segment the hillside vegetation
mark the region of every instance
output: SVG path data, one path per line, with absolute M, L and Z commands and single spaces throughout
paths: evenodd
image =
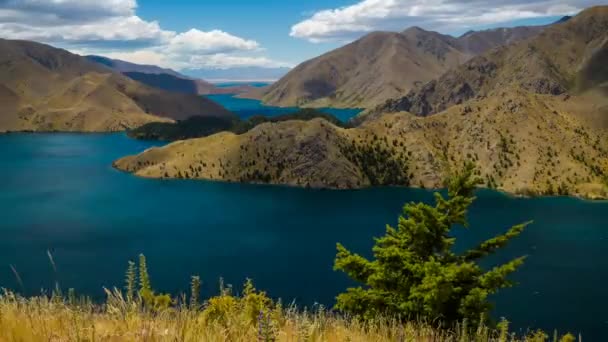
M 474 160 L 487 187 L 525 195 L 572 195 L 590 198 L 607 198 L 608 190 L 605 183 L 608 167 L 608 126 L 597 126 L 597 98 L 586 96 L 558 97 L 534 94 L 519 90 L 453 107 L 443 113 L 427 117 L 418 117 L 408 113 L 386 114 L 369 121 L 358 127 L 349 129 L 338 127 L 321 119 L 262 124 L 241 135 L 226 132 L 199 139 L 180 141 L 115 161 L 115 167 L 145 177 L 164 178 L 212 179 L 239 182 L 255 182 L 342 189 L 381 185 L 397 185 L 436 188 L 444 186 L 442 180 L 454 168 L 468 160 Z
M 127 132 L 130 137 L 138 139 L 151 140 L 171 141 L 205 137 L 217 133 L 225 131 L 232 132 L 236 134 L 242 134 L 261 124 L 269 122 L 279 122 L 293 120 L 307 121 L 317 118 L 322 118 L 335 125 L 344 127 L 348 124 L 342 122 L 332 115 L 313 109 L 302 109 L 296 112 L 271 117 L 259 116 L 254 116 L 244 120 L 236 118 L 198 117 L 193 117 L 172 123 L 161 123 L 157 122 L 147 124 Z
M 85 58 L 47 45 L 25 41 L 0 40 L 0 96 L 3 106 L 0 116 L 0 131 L 116 131 L 137 127 L 150 122 L 167 122 L 176 119 L 184 119 L 195 115 L 206 116 L 229 117 L 233 115 L 215 102 L 197 96 L 169 92 L 146 86 Z

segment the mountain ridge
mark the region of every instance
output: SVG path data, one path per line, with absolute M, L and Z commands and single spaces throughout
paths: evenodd
M 546 26 L 529 26 L 525 27 L 504 28 L 492 30 L 476 31 L 458 38 L 413 26 L 401 32 L 372 32 L 353 42 L 320 56 L 304 62 L 292 70 L 288 74 L 266 89 L 259 89 L 241 96 L 260 99 L 267 104 L 280 106 L 339 107 L 373 108 L 387 100 L 400 96 L 440 76 L 449 70 L 464 63 L 479 54 L 503 45 L 526 39 L 540 33 Z
M 238 94 L 247 92 L 253 90 L 253 87 L 246 85 L 227 87 L 219 87 L 205 80 L 188 76 L 169 68 L 163 68 L 155 65 L 139 64 L 101 56 L 93 55 L 86 56 L 86 58 L 94 62 L 105 66 L 115 71 L 119 72 L 132 79 L 156 88 L 168 91 L 189 94 L 203 95 L 218 94 Z
M 608 80 L 608 75 L 601 61 L 607 55 L 608 7 L 594 7 L 584 11 L 575 17 L 547 28 L 536 36 L 507 47 L 501 47 L 473 58 L 466 63 L 449 71 L 419 88 L 411 91 L 405 96 L 389 100 L 372 111 L 373 113 L 408 111 L 418 115 L 430 115 L 479 96 L 487 96 L 499 89 L 515 85 L 536 93 L 558 95 L 568 92 L 580 92 L 586 90 L 593 84 L 598 84 Z M 589 69 L 585 74 L 585 65 Z
M 158 121 L 165 122 L 197 115 L 207 115 L 231 118 L 233 114 L 212 101 L 195 96 L 168 92 L 144 85 L 78 55 L 43 44 L 29 41 L 0 39 L 0 95 L 5 106 L 0 116 L 0 131 L 117 131 L 140 126 L 145 123 Z

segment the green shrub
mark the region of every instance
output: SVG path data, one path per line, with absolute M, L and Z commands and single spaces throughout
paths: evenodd
M 435 194 L 436 206 L 419 203 L 409 203 L 404 208 L 404 214 L 399 218 L 398 229 L 387 226 L 386 235 L 377 239 L 373 251 L 374 259 L 370 260 L 351 252 L 339 243 L 334 269 L 344 272 L 351 278 L 365 286 L 351 288 L 337 297 L 336 309 L 366 319 L 385 315 L 405 319 L 421 319 L 431 322 L 440 322 L 450 325 L 466 320 L 472 324 L 479 323 L 481 316 L 487 317 L 491 307 L 487 297 L 502 288 L 513 286 L 506 277 L 524 263 L 524 256 L 485 271 L 478 265 L 480 259 L 493 253 L 521 233 L 527 224 L 515 225 L 506 233 L 488 240 L 461 255 L 451 251 L 456 239 L 449 234 L 455 226 L 468 226 L 466 215 L 469 207 L 475 199 L 473 193 L 480 180 L 474 176 L 474 167 L 469 163 L 462 173 L 451 178 L 448 183 L 449 196 L 446 200 L 440 193 Z

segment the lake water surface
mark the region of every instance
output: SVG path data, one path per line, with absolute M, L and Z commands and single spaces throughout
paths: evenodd
M 237 114 L 242 119 L 246 119 L 256 115 L 262 115 L 271 117 L 285 114 L 294 113 L 300 109 L 296 107 L 281 107 L 267 106 L 258 100 L 237 98 L 230 94 L 217 94 L 213 95 L 207 95 L 208 98 L 222 105 L 229 110 Z M 325 113 L 334 115 L 335 117 L 344 122 L 355 116 L 362 111 L 359 109 L 318 108 L 318 110 Z
M 172 181 L 143 179 L 114 170 L 110 164 L 118 157 L 136 153 L 157 144 L 129 139 L 123 134 L 0 134 L 0 287 L 20 289 L 8 265 L 14 264 L 23 279 L 26 292 L 30 294 L 52 288 L 56 279 L 63 288 L 74 287 L 77 292 L 101 298 L 103 286 L 121 285 L 127 261 L 144 252 L 148 259 L 153 284 L 158 290 L 176 293 L 187 290 L 190 275 L 201 275 L 205 294 L 215 294 L 219 278 L 224 277 L 227 283 L 239 285 L 248 277 L 273 296 L 307 305 L 318 302 L 331 306 L 335 295 L 350 284 L 344 275 L 332 270 L 336 241 L 353 250 L 368 255 L 374 236 L 382 235 L 386 223 L 394 224 L 403 204 L 408 201 L 432 201 L 432 192 L 417 189 L 383 188 L 355 191 L 328 191 L 183 180 Z M 505 316 L 518 328 L 558 328 L 583 333 L 587 341 L 601 340 L 608 330 L 608 290 L 608 203 L 583 201 L 570 198 L 517 199 L 496 192 L 481 191 L 470 215 L 472 229 L 456 231 L 462 247 L 504 231 L 511 225 L 529 220 L 536 221 L 520 237 L 489 262 L 503 261 L 515 256 L 528 255 L 527 263 L 514 277 L 521 285 L 504 291 L 496 299 L 496 317 Z M 47 250 L 52 251 L 58 270 L 57 276 L 53 274 L 46 255 Z

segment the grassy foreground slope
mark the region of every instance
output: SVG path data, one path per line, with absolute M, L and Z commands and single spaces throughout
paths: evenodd
M 309 311 L 299 311 L 292 307 L 278 307 L 264 311 L 261 316 L 254 300 L 260 300 L 252 295 L 237 297 L 227 293 L 210 299 L 206 305 L 193 308 L 187 304 L 158 312 L 150 311 L 134 303 L 129 304 L 125 298 L 114 292 L 103 305 L 98 306 L 82 299 L 73 299 L 56 296 L 50 298 L 44 296 L 27 299 L 6 291 L 0 297 L 0 341 L 7 342 L 18 341 L 27 342 L 50 341 L 110 341 L 115 342 L 138 341 L 193 341 L 218 342 L 285 341 L 337 342 L 350 341 L 383 342 L 388 341 L 434 341 L 451 342 L 472 340 L 481 342 L 500 341 L 511 341 L 544 342 L 549 341 L 546 334 L 539 332 L 518 338 L 511 335 L 506 327 L 499 331 L 483 326 L 469 333 L 461 329 L 449 331 L 440 331 L 424 323 L 411 322 L 401 323 L 394 320 L 380 319 L 366 323 L 334 315 L 321 308 L 314 308 Z M 575 342 L 575 338 L 568 334 L 558 341 Z

